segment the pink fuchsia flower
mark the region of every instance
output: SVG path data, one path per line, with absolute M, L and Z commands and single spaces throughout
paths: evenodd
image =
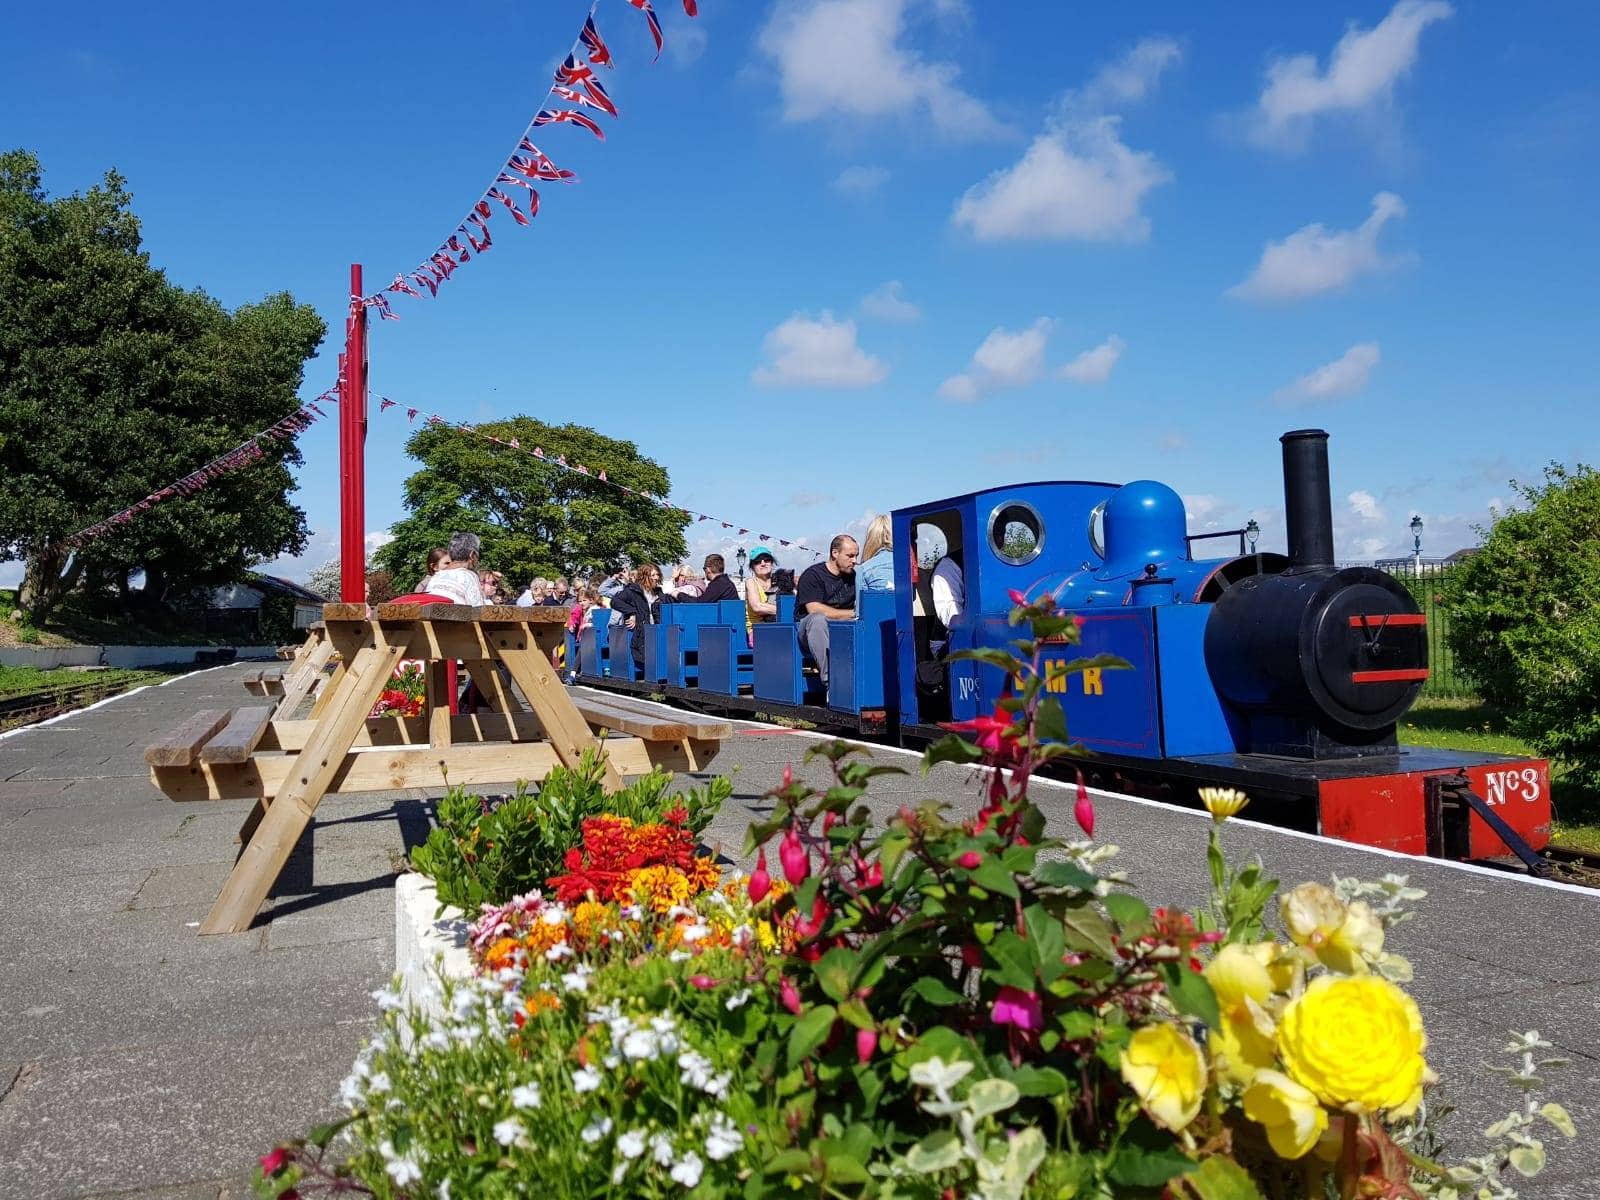
M 859 1029 L 856 1033 L 856 1051 L 859 1064 L 864 1064 L 869 1061 L 877 1049 L 878 1041 L 878 1036 L 875 1030 L 869 1029 Z
M 884 878 L 883 868 L 881 862 L 873 861 L 860 876 L 862 885 L 867 888 L 876 888 L 882 885 Z
M 779 995 L 781 1003 L 791 1014 L 798 1015 L 801 1011 L 801 1001 L 798 993 L 794 986 L 787 978 L 780 979 Z
M 976 969 L 982 966 L 983 958 L 981 948 L 975 943 L 966 943 L 961 946 L 960 951 L 963 964 L 970 969 Z
M 769 894 L 771 887 L 771 880 L 765 854 L 765 849 L 763 846 L 758 855 L 757 865 L 750 877 L 747 887 L 747 893 L 751 903 L 759 903 Z
M 1017 757 L 1016 744 L 1021 728 L 1011 713 L 997 706 L 992 714 L 958 722 L 940 722 L 941 727 L 954 732 L 972 733 L 976 735 L 975 741 L 979 748 L 991 756 L 1009 759 Z
M 785 834 L 780 844 L 779 855 L 785 877 L 792 886 L 798 887 L 809 876 L 809 858 L 796 828 L 792 824 Z
M 703 974 L 697 974 L 690 977 L 688 981 L 693 987 L 699 990 L 709 990 L 713 989 L 719 985 L 719 981 Z
M 1001 989 L 991 1011 L 991 1019 L 995 1024 L 1009 1025 L 1024 1031 L 1036 1031 L 1042 1028 L 1043 1023 L 1042 1000 L 1036 992 L 1023 990 L 1015 987 L 1008 986 Z
M 288 1160 L 288 1154 L 286 1149 L 281 1146 L 276 1148 L 267 1155 L 261 1157 L 259 1161 L 263 1175 L 269 1177 L 275 1175 L 284 1168 Z
M 1095 818 L 1095 811 L 1087 790 L 1083 777 L 1080 770 L 1077 781 L 1077 797 L 1074 809 L 1074 817 L 1087 836 L 1093 837 Z
M 781 786 L 786 789 L 792 786 L 793 782 L 793 773 L 792 764 L 786 764 L 783 773 Z
M 957 865 L 963 869 L 970 871 L 976 869 L 981 863 L 982 857 L 976 850 L 969 850 L 960 855 L 957 860 Z
M 1027 607 L 1032 603 L 1022 591 L 1015 589 L 1008 590 L 1008 597 L 1014 606 Z

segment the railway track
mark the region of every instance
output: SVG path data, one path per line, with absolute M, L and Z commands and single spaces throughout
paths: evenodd
M 1552 867 L 1549 878 L 1581 886 L 1600 889 L 1600 853 L 1558 846 L 1548 846 L 1542 854 Z
M 0 699 L 0 732 L 35 723 L 82 708 L 137 686 L 147 678 L 147 673 L 140 672 L 130 676 L 119 673 L 113 677 L 100 678 L 92 677 L 80 684 L 57 685 L 36 691 Z

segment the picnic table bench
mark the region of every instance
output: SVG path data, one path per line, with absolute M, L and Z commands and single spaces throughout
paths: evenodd
M 469 607 L 441 604 L 325 605 L 321 669 L 335 651 L 340 658 L 307 719 L 294 719 L 288 684 L 279 703 L 197 711 L 146 749 L 153 783 L 172 800 L 252 799 L 256 802 L 240 831 L 242 852 L 201 928 L 202 933 L 239 932 L 249 927 L 324 795 L 422 787 L 538 782 L 556 765 L 574 766 L 588 749 L 604 750 L 606 789 L 620 789 L 623 776 L 643 774 L 660 765 L 674 771 L 703 771 L 732 731 L 728 722 L 675 713 L 667 715 L 623 698 L 567 691 L 549 657 L 563 637 L 566 614 L 557 608 Z M 398 662 L 421 659 L 427 685 L 420 715 L 370 715 Z M 446 668 L 462 661 L 488 711 L 453 715 Z
M 254 695 L 279 698 L 277 705 L 286 715 L 291 714 L 307 696 L 312 696 L 327 679 L 326 669 L 334 654 L 334 646 L 328 639 L 324 624 L 312 627 L 305 642 L 296 650 L 286 668 L 265 670 L 247 676 L 243 682 L 246 689 Z

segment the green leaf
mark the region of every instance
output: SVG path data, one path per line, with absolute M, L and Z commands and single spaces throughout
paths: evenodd
M 980 647 L 953 652 L 948 656 L 951 661 L 979 661 L 998 668 L 1010 675 L 1015 675 L 1021 672 L 1024 664 L 1012 654 L 1004 650 L 992 647 Z
M 1546 1164 L 1546 1154 L 1541 1144 L 1534 1142 L 1530 1144 L 1520 1144 L 1512 1148 L 1507 1155 L 1508 1162 L 1518 1173 L 1529 1178 L 1536 1176 Z
M 791 1070 L 811 1055 L 827 1039 L 838 1014 L 832 1005 L 820 1005 L 807 1011 L 796 1020 L 790 1032 L 787 1050 L 787 1063 Z
M 1132 663 L 1115 655 L 1101 654 L 1095 656 L 1070 660 L 1062 667 L 1056 667 L 1052 670 L 1069 674 L 1080 673 L 1087 669 L 1115 670 L 1132 669 Z
M 1539 1112 L 1548 1122 L 1566 1137 L 1571 1138 L 1575 1137 L 1577 1132 L 1575 1123 L 1564 1107 L 1554 1102 L 1548 1102 L 1541 1105 Z
M 1035 904 L 1024 909 L 1024 923 L 1039 976 L 1047 985 L 1066 971 L 1063 959 L 1066 950 L 1065 937 L 1059 920 L 1041 905 Z
M 1052 697 L 1046 697 L 1039 704 L 1036 710 L 1035 729 L 1037 736 L 1042 739 L 1066 743 L 1069 739 L 1066 720 L 1060 701 Z
M 1092 891 L 1099 882 L 1093 874 L 1074 863 L 1066 861 L 1039 862 L 1031 873 L 1034 880 L 1040 887 Z
M 953 988 L 939 975 L 931 974 L 921 975 L 905 990 L 905 994 L 918 997 L 936 1008 L 944 1008 L 963 1003 L 966 998 Z
M 838 1015 L 856 1028 L 865 1029 L 874 1028 L 876 1023 L 863 1002 L 857 999 L 848 999 L 838 1005 Z
M 1150 923 L 1150 911 L 1147 905 L 1137 897 L 1127 893 L 1115 892 L 1109 894 L 1102 899 L 1103 905 L 1122 931 L 1143 931 Z
M 1172 1136 L 1160 1130 L 1146 1118 L 1140 1116 L 1131 1126 L 1120 1147 L 1108 1173 L 1111 1182 L 1130 1188 L 1160 1188 L 1170 1180 L 1195 1166 L 1194 1162 L 1179 1150 Z
M 932 1174 L 952 1168 L 962 1161 L 961 1144 L 954 1133 L 948 1130 L 940 1130 L 921 1140 L 906 1153 L 904 1160 L 906 1167 L 917 1174 Z
M 987 953 L 994 965 L 985 970 L 984 975 L 1001 985 L 1014 987 L 1027 991 L 1033 991 L 1037 985 L 1033 954 L 1027 942 L 1010 930 L 1001 930 L 989 945 Z
M 944 762 L 952 762 L 960 764 L 970 764 L 981 760 L 984 756 L 983 751 L 973 743 L 966 740 L 955 734 L 950 734 L 929 746 L 923 755 L 923 768 L 925 773 L 935 765 Z
M 1215 994 L 1209 983 L 1201 973 L 1190 970 L 1184 963 L 1169 963 L 1164 965 L 1168 995 L 1179 1012 L 1196 1018 L 1214 1029 L 1220 1024 L 1220 1014 Z
M 836 1001 L 846 1000 L 851 994 L 853 973 L 858 964 L 858 955 L 846 947 L 835 947 L 826 952 L 813 966 L 819 985 L 828 996 Z
M 767 1160 L 765 1170 L 767 1174 L 805 1174 L 811 1170 L 813 1163 L 812 1155 L 807 1151 L 799 1149 L 789 1149 L 777 1153 Z
M 1019 897 L 1020 893 L 1013 875 L 997 858 L 985 855 L 982 859 L 978 867 L 969 874 L 973 882 L 989 891 L 1015 899 Z
M 851 1151 L 848 1147 L 840 1143 L 828 1142 L 822 1148 L 826 1178 L 831 1183 L 843 1183 L 848 1184 L 869 1182 L 870 1177 L 866 1168 Z
M 969 1087 L 966 1098 L 967 1105 L 974 1117 L 979 1119 L 1008 1109 L 1016 1104 L 1021 1094 L 1019 1089 L 1013 1082 L 1000 1078 L 990 1078 L 977 1081 Z
M 1217 1155 L 1205 1160 L 1199 1167 L 1186 1173 L 1177 1181 L 1186 1190 L 1177 1194 L 1187 1197 L 1192 1195 L 1193 1200 L 1262 1200 L 1262 1195 L 1246 1170 L 1235 1161 Z
M 1025 1065 L 1010 1072 L 1009 1077 L 1022 1095 L 1033 1097 L 1048 1097 L 1065 1093 L 1068 1087 L 1068 1081 L 1064 1074 L 1054 1068 Z
M 1068 942 L 1089 950 L 1102 959 L 1110 961 L 1115 955 L 1111 940 L 1111 931 L 1098 911 L 1087 903 L 1068 905 L 1061 915 L 1062 922 L 1068 932 Z

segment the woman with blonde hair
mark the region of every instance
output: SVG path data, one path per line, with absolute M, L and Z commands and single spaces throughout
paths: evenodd
M 856 613 L 861 611 L 861 595 L 867 592 L 894 591 L 892 528 L 890 516 L 881 514 L 872 519 L 867 528 L 860 559 L 855 569 L 856 591 Z

